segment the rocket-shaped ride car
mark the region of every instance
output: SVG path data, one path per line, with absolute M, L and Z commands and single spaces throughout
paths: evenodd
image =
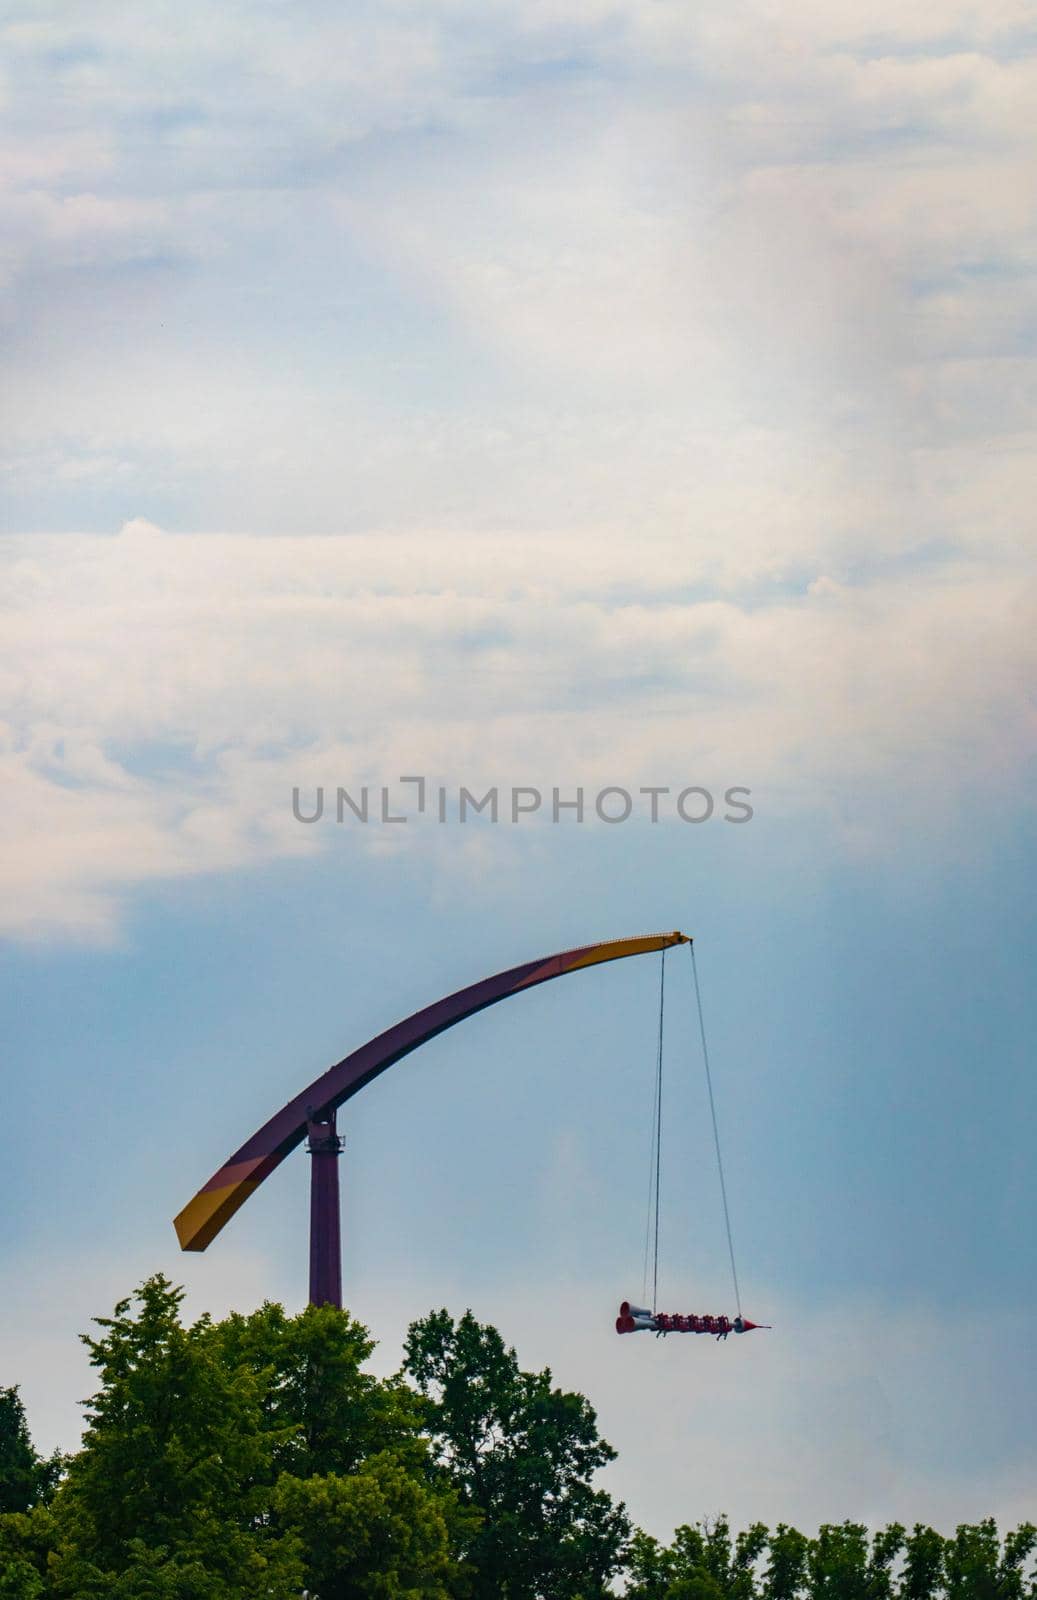
M 770 1325 L 757 1324 L 739 1315 L 732 1319 L 726 1316 L 657 1313 L 624 1301 L 620 1307 L 620 1313 L 616 1320 L 616 1331 L 620 1334 L 642 1331 L 651 1331 L 661 1336 L 671 1332 L 710 1334 L 719 1340 L 727 1338 L 730 1333 L 741 1334 L 759 1328 L 769 1328 Z

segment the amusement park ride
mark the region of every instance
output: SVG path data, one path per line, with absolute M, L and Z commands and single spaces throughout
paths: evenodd
M 336 1110 L 382 1072 L 451 1026 L 508 997 L 555 978 L 613 960 L 653 952 L 662 952 L 656 1097 L 653 1115 L 655 1282 L 658 1275 L 659 1176 L 663 1012 L 666 950 L 685 943 L 694 954 L 690 937 L 675 931 L 594 944 L 526 963 L 476 983 L 413 1014 L 348 1055 L 294 1097 L 225 1162 L 173 1221 L 181 1248 L 186 1251 L 204 1251 L 240 1207 L 291 1151 L 306 1139 L 311 1162 L 309 1297 L 312 1304 L 342 1305 L 338 1160 L 344 1143 L 336 1129 Z M 744 1320 L 741 1313 L 704 1029 L 702 1040 L 738 1314 L 734 1319 L 670 1315 L 622 1304 L 616 1332 L 710 1332 L 720 1339 L 761 1326 Z

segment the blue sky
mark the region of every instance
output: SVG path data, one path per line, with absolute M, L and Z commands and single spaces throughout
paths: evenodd
M 42 1444 L 71 1443 L 89 1377 L 74 1335 L 157 1266 L 187 1283 L 194 1310 L 305 1296 L 306 1159 L 288 1162 L 204 1257 L 177 1255 L 170 1218 L 235 1146 L 308 1078 L 399 1016 L 492 970 L 596 938 L 680 925 L 697 937 L 746 1311 L 778 1326 L 757 1341 L 616 1341 L 613 1303 L 640 1289 L 658 967 L 649 959 L 578 976 L 484 1014 L 396 1068 L 349 1107 L 344 1208 L 348 1297 L 393 1368 L 406 1320 L 441 1302 L 497 1320 L 523 1356 L 590 1394 L 621 1453 L 611 1484 L 653 1532 L 722 1508 L 745 1520 L 1033 1515 L 1033 1115 L 1033 562 L 1028 460 L 1034 441 L 1033 39 L 1025 7 L 957 4 L 696 7 L 576 0 L 559 6 L 181 7 L 10 7 L 5 20 L 3 633 L 0 648 L 5 1096 L 2 1381 L 21 1381 Z M 450 788 L 749 787 L 752 823 L 563 823 L 299 825 L 291 788 L 398 785 L 407 772 Z M 722 1225 L 684 955 L 675 956 L 667 1053 L 662 1288 L 678 1309 L 730 1310 Z

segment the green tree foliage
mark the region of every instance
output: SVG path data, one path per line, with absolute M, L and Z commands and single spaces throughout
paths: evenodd
M 1003 1551 L 995 1522 L 989 1519 L 978 1524 L 960 1526 L 954 1538 L 946 1542 L 944 1553 L 945 1589 L 947 1600 L 1023 1600 L 1024 1595 L 1037 1595 L 1037 1583 L 1027 1589 L 1024 1571 L 1027 1560 L 1037 1544 L 1037 1528 L 1028 1522 L 1006 1536 Z
M 223 1363 L 210 1318 L 184 1328 L 178 1312 L 183 1293 L 159 1275 L 145 1282 L 133 1297 L 119 1303 L 111 1317 L 98 1319 L 101 1337 L 83 1336 L 101 1383 L 88 1406 L 87 1432 L 54 1504 L 59 1544 L 51 1563 L 58 1595 L 178 1595 L 183 1600 L 298 1593 L 302 1576 L 296 1541 L 272 1529 L 268 1515 L 274 1453 L 283 1437 L 263 1417 L 263 1383 L 253 1372 Z
M 479 1512 L 483 1521 L 463 1551 L 472 1568 L 475 1600 L 534 1600 L 542 1595 L 554 1600 L 591 1600 L 608 1592 L 610 1581 L 621 1565 L 630 1527 L 624 1508 L 593 1486 L 593 1476 L 616 1455 L 599 1435 L 594 1410 L 583 1396 L 553 1388 L 550 1371 L 524 1372 L 495 1329 L 479 1324 L 469 1311 L 457 1322 L 443 1309 L 410 1326 L 404 1368 L 426 1400 L 426 1420 L 439 1470 L 458 1491 L 462 1504 Z
M 350 1474 L 369 1456 L 389 1449 L 420 1471 L 427 1448 L 420 1434 L 421 1409 L 412 1390 L 400 1381 L 382 1381 L 362 1369 L 376 1346 L 365 1328 L 344 1311 L 328 1306 L 309 1306 L 297 1316 L 289 1316 L 281 1306 L 268 1302 L 249 1316 L 233 1314 L 213 1328 L 222 1362 L 231 1369 L 246 1368 L 263 1382 L 263 1410 L 270 1428 L 282 1435 L 273 1453 L 276 1468 L 301 1478 L 331 1473 Z
M 756 1600 L 754 1568 L 767 1544 L 767 1530 L 758 1523 L 732 1541 L 727 1519 L 723 1517 L 694 1526 L 682 1525 L 676 1530 L 672 1546 L 666 1547 L 640 1532 L 632 1539 L 628 1563 L 630 1578 L 627 1593 L 639 1600 Z
M 20 1512 L 0 1514 L 0 1600 L 37 1600 L 48 1593 L 47 1578 L 49 1558 L 54 1542 L 53 1521 L 47 1508 L 39 1506 L 29 1513 Z
M 932 1600 L 941 1590 L 943 1575 L 944 1540 L 934 1529 L 917 1523 L 904 1542 L 904 1560 L 898 1591 L 899 1600 Z
M 876 1536 L 869 1546 L 867 1528 L 848 1521 L 838 1525 L 822 1525 L 816 1540 L 810 1541 L 807 1553 L 808 1592 L 812 1600 L 891 1600 L 892 1592 L 891 1566 L 903 1546 L 904 1528 L 895 1523 Z
M 780 1522 L 767 1543 L 767 1564 L 763 1575 L 762 1592 L 768 1600 L 795 1600 L 806 1591 L 807 1560 L 810 1540 L 796 1529 Z
M 732 1534 L 726 1517 L 678 1527 L 669 1545 L 637 1530 L 594 1479 L 614 1456 L 585 1397 L 554 1388 L 550 1372 L 526 1373 L 494 1328 L 438 1311 L 410 1327 L 403 1375 L 383 1381 L 365 1369 L 374 1347 L 366 1329 L 343 1311 L 311 1307 L 294 1317 L 272 1303 L 249 1315 L 183 1325 L 180 1291 L 157 1275 L 116 1307 L 85 1340 L 98 1377 L 82 1448 L 65 1462 L 36 1455 L 17 1389 L 0 1389 L 0 1600 L 530 1600 L 606 1600 L 625 1571 L 625 1600 L 1037 1600 L 1037 1528 L 1028 1522 L 1002 1537 L 993 1519 L 960 1526 L 950 1539 L 919 1523 L 909 1533 L 898 1523 L 872 1534 L 857 1521 L 823 1525 L 812 1539 L 786 1524 Z
M 349 1476 L 281 1477 L 276 1496 L 277 1510 L 287 1526 L 297 1529 L 304 1545 L 308 1580 L 322 1600 L 447 1600 L 458 1584 L 461 1572 L 451 1550 L 451 1530 L 447 1498 L 422 1483 L 388 1451 L 368 1458 Z
M 237 1600 L 311 1595 L 435 1600 L 464 1588 L 454 1549 L 471 1536 L 475 1520 L 431 1467 L 420 1399 L 402 1380 L 380 1381 L 361 1369 L 374 1347 L 365 1329 L 341 1311 L 311 1307 L 295 1318 L 269 1303 L 251 1316 L 182 1323 L 180 1290 L 158 1275 L 98 1322 L 99 1334 L 85 1338 L 99 1383 L 87 1409 L 88 1428 L 44 1524 L 22 1514 L 0 1517 L 0 1594 L 59 1600 Z
M 672 1577 L 672 1568 L 669 1550 L 654 1537 L 636 1528 L 628 1545 L 626 1560 L 627 1583 L 625 1593 L 632 1600 L 665 1600 Z
M 249 1316 L 231 1315 L 213 1329 L 222 1360 L 231 1368 L 243 1367 L 263 1380 L 263 1411 L 276 1438 L 271 1458 L 278 1474 L 274 1508 L 279 1526 L 300 1538 L 309 1586 L 325 1600 L 333 1596 L 437 1597 L 461 1581 L 452 1552 L 476 1520 L 464 1514 L 453 1491 L 429 1470 L 428 1442 L 421 1434 L 423 1408 L 415 1392 L 400 1379 L 380 1380 L 362 1369 L 375 1347 L 366 1329 L 345 1312 L 329 1306 L 309 1307 L 293 1318 L 279 1305 L 268 1303 Z
M 1037 1544 L 1037 1530 L 1028 1522 L 1001 1540 L 993 1520 L 959 1527 L 953 1539 L 945 1539 L 928 1526 L 916 1525 L 910 1535 L 896 1522 L 870 1537 L 862 1523 L 824 1524 L 813 1539 L 782 1523 L 771 1533 L 757 1523 L 732 1543 L 725 1518 L 714 1522 L 678 1528 L 669 1547 L 642 1533 L 634 1534 L 628 1555 L 626 1600 L 1037 1600 L 1037 1580 L 1025 1570 Z
M 33 1506 L 50 1499 L 60 1475 L 61 1459 L 57 1454 L 47 1459 L 41 1458 L 33 1447 L 18 1387 L 0 1388 L 0 1513 L 28 1512 Z

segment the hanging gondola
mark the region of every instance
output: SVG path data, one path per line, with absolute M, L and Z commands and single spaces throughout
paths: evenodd
M 726 1339 L 730 1333 L 740 1334 L 770 1326 L 752 1322 L 738 1314 L 732 1319 L 727 1316 L 658 1313 L 624 1302 L 620 1305 L 620 1313 L 616 1320 L 616 1331 L 621 1334 L 639 1331 L 651 1331 L 662 1337 L 671 1332 L 681 1332 L 713 1335 L 719 1340 Z
M 618 1334 L 648 1331 L 661 1338 L 672 1332 L 712 1335 L 717 1342 L 725 1341 L 731 1333 L 740 1334 L 770 1326 L 749 1321 L 742 1313 L 738 1280 L 703 1014 L 693 942 L 689 939 L 696 1004 L 728 1248 L 737 1313 L 732 1319 L 726 1315 L 668 1313 L 658 1311 L 659 1215 L 662 1127 L 663 1052 L 665 1007 L 666 950 L 662 952 L 660 978 L 658 1034 L 655 1081 L 655 1096 L 652 1114 L 652 1145 L 650 1165 L 648 1218 L 646 1227 L 643 1294 L 647 1298 L 649 1243 L 653 1239 L 653 1305 L 651 1309 L 623 1300 L 615 1325 Z

